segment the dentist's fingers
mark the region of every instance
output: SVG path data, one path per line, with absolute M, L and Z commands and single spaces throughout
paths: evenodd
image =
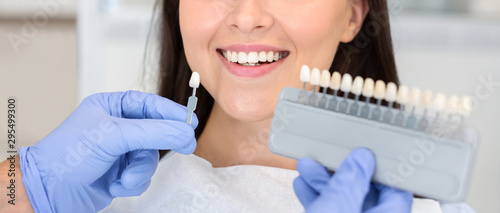
M 134 119 L 157 119 L 181 121 L 185 122 L 187 115 L 187 109 L 186 107 L 168 99 L 154 94 L 145 93 L 137 91 L 127 91 L 125 92 L 101 93 L 90 96 L 85 99 L 83 103 L 89 103 L 98 106 L 104 110 L 110 115 L 116 117 L 120 117 Z M 196 128 L 198 124 L 198 120 L 196 116 L 193 116 L 191 127 Z
M 111 133 L 105 135 L 103 139 L 97 146 L 102 149 L 105 153 L 116 156 L 121 155 L 136 150 L 146 149 L 165 150 L 179 149 L 191 144 L 195 143 L 194 130 L 191 126 L 183 122 L 167 120 L 137 119 L 128 119 L 111 117 L 111 121 L 112 127 L 108 128 L 115 128 L 119 131 L 110 131 Z
M 127 158 L 129 162 L 122 173 L 120 179 L 122 184 L 125 188 L 130 189 L 136 188 L 142 185 L 151 179 L 157 168 L 159 160 L 159 154 L 158 150 L 137 150 L 131 152 L 127 154 Z
M 399 190 L 389 187 L 378 184 L 374 184 L 375 187 L 379 192 L 378 204 L 374 207 L 366 211 L 366 213 L 371 213 L 388 212 L 396 210 L 399 212 L 411 212 L 411 209 L 413 201 L 413 196 L 411 193 Z
M 344 209 L 351 209 L 355 212 L 361 212 L 365 197 L 370 189 L 370 182 L 374 171 L 375 163 L 374 157 L 369 150 L 362 148 L 352 151 L 335 172 L 335 173 L 328 183 L 328 187 L 325 187 L 320 193 L 320 195 L 315 202 L 327 203 L 331 203 L 330 207 L 333 212 L 340 212 Z M 311 211 L 316 212 L 312 208 Z
M 170 100 L 166 98 L 153 94 L 144 93 L 136 91 L 127 91 L 122 95 L 121 99 L 121 103 L 122 113 L 125 118 L 135 118 L 158 119 L 164 119 L 180 121 L 186 121 L 187 113 L 188 109 L 184 106 Z M 196 128 L 198 124 L 198 120 L 196 116 L 193 116 L 192 124 L 193 128 Z
M 194 141 L 190 141 L 192 142 L 186 146 L 181 148 L 173 149 L 173 151 L 178 152 L 178 153 L 186 155 L 191 154 L 194 152 L 197 146 L 197 144 L 196 140 L 192 140 Z
M 125 187 L 122 185 L 120 180 L 117 180 L 110 185 L 110 194 L 116 197 L 121 197 L 138 196 L 145 192 L 149 187 L 151 183 L 151 180 L 147 181 L 147 182 L 135 188 L 129 189 Z
M 297 171 L 299 172 L 300 176 L 307 184 L 318 192 L 320 192 L 328 183 L 332 175 L 325 167 L 313 160 L 309 158 L 302 158 L 297 161 Z
M 294 180 L 293 185 L 294 190 L 297 197 L 303 206 L 303 207 L 307 209 L 312 202 L 316 199 L 319 194 L 316 190 L 311 187 L 300 175 L 299 177 L 298 177 Z

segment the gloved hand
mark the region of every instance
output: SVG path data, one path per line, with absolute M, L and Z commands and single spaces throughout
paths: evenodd
M 170 149 L 183 154 L 190 154 L 196 149 L 194 130 L 199 122 L 194 115 L 191 126 L 185 123 L 187 112 L 185 107 L 160 96 L 133 91 L 122 92 L 96 94 L 86 98 L 80 105 L 65 121 L 46 137 L 33 146 L 20 148 L 19 155 L 24 184 L 32 206 L 36 212 L 96 212 L 109 205 L 114 197 L 129 196 L 136 196 L 142 194 L 149 186 L 151 178 L 155 171 L 158 164 L 159 156 L 158 150 L 165 150 Z
M 324 167 L 311 159 L 305 158 L 299 160 L 297 164 L 297 169 L 300 175 L 295 179 L 293 183 L 296 195 L 306 210 L 306 212 L 312 213 L 321 212 L 349 213 L 360 212 L 371 213 L 400 212 L 411 212 L 413 198 L 412 194 L 377 184 L 369 184 L 373 175 L 375 164 L 373 155 L 369 150 L 362 148 L 355 150 L 349 154 L 333 175 Z

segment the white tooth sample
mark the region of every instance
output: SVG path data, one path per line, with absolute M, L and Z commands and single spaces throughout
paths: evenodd
M 399 109 L 399 113 L 395 116 L 394 121 L 395 124 L 400 126 L 404 126 L 405 115 L 403 113 L 403 107 L 407 104 L 409 97 L 409 91 L 408 87 L 404 85 L 400 85 L 398 89 L 396 100 L 396 102 L 400 104 Z
M 399 104 L 404 105 L 408 102 L 409 96 L 409 91 L 408 87 L 404 85 L 400 85 L 399 87 L 397 96 L 396 100 Z
M 222 56 L 227 59 L 227 52 L 223 51 L 222 52 Z
M 444 110 L 446 101 L 446 96 L 442 93 L 438 93 L 435 97 L 432 106 L 435 111 L 440 112 Z
M 196 90 L 199 87 L 200 83 L 200 77 L 199 73 L 195 72 L 193 72 L 190 79 L 189 84 L 189 86 L 193 88 L 192 92 L 192 96 L 191 96 L 188 98 L 187 109 L 188 110 L 186 119 L 186 123 L 190 125 L 191 124 L 193 115 L 196 108 L 197 103 Z
M 309 82 L 312 86 L 313 84 L 313 92 L 309 97 L 307 104 L 311 106 L 317 106 L 318 97 L 316 94 L 317 90 L 316 90 L 318 85 L 320 84 L 321 77 L 321 73 L 319 69 L 315 68 L 311 70 L 310 82 Z
M 273 51 L 271 51 L 267 53 L 267 62 L 273 62 L 274 58 L 274 54 Z
M 450 96 L 446 103 L 446 110 L 449 115 L 457 113 L 459 103 L 459 99 L 458 96 L 454 95 Z
M 314 86 L 316 86 L 320 84 L 321 74 L 320 70 L 316 68 L 313 68 L 311 72 L 310 84 Z
M 459 107 L 459 112 L 462 116 L 467 117 L 469 116 L 471 111 L 472 111 L 472 102 L 471 97 L 467 96 L 463 96 L 460 100 Z
M 361 95 L 363 87 L 364 81 L 362 77 L 358 76 L 356 76 L 352 84 L 352 87 L 351 92 L 357 96 Z
M 300 80 L 305 83 L 310 81 L 310 69 L 307 65 L 303 65 L 301 69 L 300 76 Z
M 310 69 L 307 65 L 303 65 L 301 68 L 300 75 L 300 79 L 303 83 L 303 88 L 299 93 L 297 98 L 297 102 L 302 104 L 306 104 L 307 96 L 307 88 L 306 90 L 307 84 L 310 80 L 311 76 Z
M 332 75 L 332 77 L 330 83 L 330 87 L 331 89 L 336 91 L 340 89 L 341 80 L 341 76 L 339 72 L 335 71 Z
M 331 76 L 329 71 L 327 70 L 323 70 L 321 74 L 320 85 L 320 86 L 324 88 L 328 88 L 330 84 L 330 80 Z
M 421 105 L 424 107 L 428 107 L 431 106 L 433 99 L 433 95 L 431 91 L 429 90 L 425 90 L 422 95 Z
M 255 64 L 259 62 L 259 56 L 257 52 L 250 52 L 249 54 L 248 52 L 247 59 L 248 63 Z
M 259 54 L 259 61 L 262 62 L 266 62 L 267 60 L 267 55 L 265 51 L 261 51 Z
M 362 108 L 360 112 L 360 117 L 367 118 L 371 117 L 370 116 L 370 111 L 369 103 L 374 92 L 374 85 L 375 83 L 372 78 L 366 78 L 364 81 L 362 92 L 362 94 L 365 98 L 365 104 Z
M 419 105 L 421 100 L 421 90 L 418 88 L 413 88 L 411 92 L 410 99 L 409 98 L 409 102 L 412 106 L 416 106 L 415 107 Z
M 393 107 L 393 104 L 397 97 L 397 86 L 395 83 L 391 82 L 388 82 L 386 86 L 386 90 L 384 99 L 388 102 L 388 110 L 385 111 L 382 116 L 382 120 L 387 123 L 392 123 L 393 117 L 393 112 L 391 111 Z
M 394 102 L 396 100 L 397 96 L 397 85 L 395 83 L 391 82 L 389 82 L 386 87 L 386 89 L 385 100 L 389 102 Z
M 238 53 L 236 52 L 231 52 L 231 62 L 237 63 L 238 61 Z
M 368 78 L 364 80 L 363 90 L 362 95 L 366 97 L 367 98 L 371 98 L 373 96 L 374 88 L 374 83 L 373 79 L 369 78 Z
M 231 51 L 227 50 L 225 54 L 225 58 L 229 61 L 231 61 L 232 54 Z
M 248 62 L 247 54 L 244 52 L 239 52 L 238 55 L 238 62 L 239 64 L 243 64 Z
M 350 92 L 352 85 L 353 80 L 351 75 L 347 73 L 343 75 L 341 84 L 340 89 L 342 91 L 346 93 Z
M 193 88 L 198 88 L 200 84 L 200 78 L 199 73 L 195 72 L 193 72 L 189 82 L 189 86 Z
M 385 82 L 384 82 L 381 80 L 377 80 L 375 84 L 374 98 L 381 100 L 385 97 L 386 89 L 386 87 Z
M 278 61 L 279 59 L 279 54 L 280 53 L 276 52 L 273 59 L 275 60 L 273 61 Z

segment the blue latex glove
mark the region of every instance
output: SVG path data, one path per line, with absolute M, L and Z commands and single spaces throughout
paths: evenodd
M 411 212 L 413 198 L 412 194 L 377 184 L 371 184 L 370 182 L 374 172 L 375 162 L 373 155 L 369 150 L 362 148 L 355 150 L 349 154 L 333 175 L 324 167 L 311 159 L 305 158 L 299 160 L 297 164 L 297 169 L 300 175 L 293 183 L 296 195 L 306 210 L 307 213 L 326 212 L 344 213 L 349 212 L 383 213 L 390 212 Z
M 160 96 L 133 91 L 95 94 L 85 99 L 81 104 L 65 121 L 46 137 L 33 146 L 20 148 L 19 152 L 23 181 L 32 206 L 36 212 L 96 212 L 109 205 L 114 197 L 135 196 L 142 194 L 149 186 L 151 178 L 155 171 L 158 164 L 159 156 L 158 150 L 172 149 L 177 152 L 184 154 L 191 154 L 196 149 L 196 140 L 194 136 L 194 130 L 199 122 L 194 115 L 191 126 L 185 123 L 187 112 L 185 107 Z

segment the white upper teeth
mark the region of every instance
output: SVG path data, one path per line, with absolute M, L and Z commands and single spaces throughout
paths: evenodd
M 267 55 L 265 51 L 261 51 L 259 54 L 259 61 L 262 62 L 266 62 L 267 60 Z
M 259 57 L 257 52 L 252 52 L 248 53 L 248 59 L 247 57 L 248 63 L 252 63 L 254 64 L 259 62 Z
M 232 52 L 228 50 L 227 51 L 223 51 L 222 54 L 228 61 L 241 64 L 244 65 L 258 65 L 259 62 L 272 62 L 277 61 L 283 58 L 283 54 L 282 52 L 278 52 L 274 53 L 273 51 L 270 51 L 266 53 L 265 51 L 255 52 L 248 52 L 250 53 L 242 52 Z

